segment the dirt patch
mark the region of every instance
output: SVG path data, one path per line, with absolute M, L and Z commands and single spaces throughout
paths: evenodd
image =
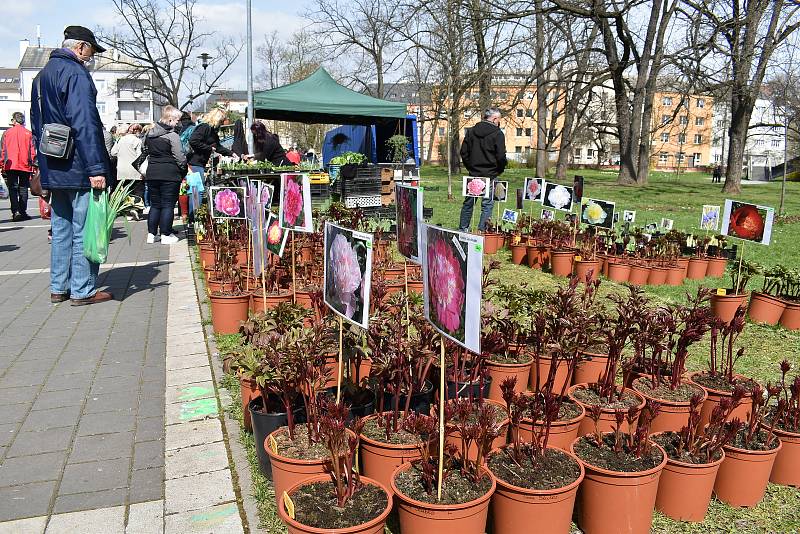
M 303 486 L 291 496 L 295 506 L 297 521 L 306 526 L 333 530 L 344 529 L 367 523 L 380 515 L 386 508 L 388 501 L 386 493 L 382 489 L 365 483 L 342 508 L 338 507 L 333 482 L 316 482 Z
M 442 487 L 442 499 L 438 501 L 435 488 L 431 495 L 426 492 L 422 483 L 421 473 L 417 465 L 413 465 L 410 469 L 399 474 L 395 479 L 395 483 L 402 493 L 418 501 L 433 504 L 463 504 L 477 499 L 485 495 L 491 487 L 491 479 L 487 476 L 482 477 L 478 483 L 474 483 L 466 478 L 458 471 L 451 472 L 444 481 Z
M 644 472 L 657 466 L 663 461 L 663 454 L 657 447 L 652 447 L 649 453 L 637 458 L 626 446 L 619 454 L 613 450 L 614 442 L 613 434 L 605 434 L 603 438 L 604 444 L 602 448 L 598 447 L 591 438 L 584 437 L 579 439 L 574 447 L 575 453 L 579 458 L 591 464 L 611 471 L 624 472 Z
M 577 480 L 580 475 L 580 467 L 574 459 L 562 451 L 552 449 L 548 449 L 545 454 L 534 463 L 527 452 L 530 448 L 526 446 L 522 448 L 526 453 L 523 459 L 517 464 L 511 456 L 511 446 L 501 452 L 495 453 L 489 457 L 488 466 L 497 477 L 513 485 L 529 489 L 544 490 L 551 490 L 565 487 Z

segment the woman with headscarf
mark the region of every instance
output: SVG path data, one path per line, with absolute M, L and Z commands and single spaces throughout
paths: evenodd
M 253 135 L 253 150 L 252 159 L 259 161 L 268 161 L 276 166 L 281 166 L 292 165 L 292 162 L 287 159 L 285 150 L 281 145 L 277 134 L 270 132 L 262 122 L 254 122 L 250 129 Z

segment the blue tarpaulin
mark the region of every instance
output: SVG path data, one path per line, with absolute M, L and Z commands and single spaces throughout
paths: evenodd
M 371 163 L 391 163 L 391 156 L 385 142 L 392 136 L 398 133 L 398 124 L 387 124 L 371 125 L 373 126 L 346 125 L 335 128 L 327 132 L 323 144 L 323 163 L 326 167 L 332 158 L 349 151 L 364 154 Z M 417 124 L 415 115 L 408 115 L 407 119 L 400 124 L 405 124 L 405 134 L 411 140 L 409 151 L 413 153 L 417 166 L 420 166 Z

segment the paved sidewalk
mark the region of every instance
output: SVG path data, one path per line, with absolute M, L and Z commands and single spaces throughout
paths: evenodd
M 7 200 L 0 203 L 0 534 L 30 532 L 242 532 L 225 445 L 219 425 L 216 391 L 211 380 L 186 242 L 171 247 L 145 244 L 146 224 L 130 222 L 130 243 L 124 223 L 118 220 L 107 264 L 101 267 L 100 286 L 114 292 L 115 301 L 84 307 L 71 307 L 68 302 L 55 305 L 49 303 L 49 267 L 48 222 L 35 219 L 22 223 L 11 223 Z M 176 342 L 167 343 L 167 331 Z

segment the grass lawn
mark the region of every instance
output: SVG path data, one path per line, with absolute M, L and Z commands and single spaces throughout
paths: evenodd
M 649 185 L 641 187 L 624 187 L 615 185 L 616 173 L 584 170 L 570 173 L 570 185 L 573 173 L 585 176 L 584 197 L 614 201 L 618 210 L 635 210 L 637 226 L 660 221 L 662 217 L 674 219 L 674 228 L 686 231 L 697 230 L 703 203 L 723 206 L 726 196 L 720 192 L 720 184 L 712 184 L 708 175 L 692 173 L 677 176 L 670 173 L 651 173 Z M 672 521 L 656 513 L 652 532 L 663 533 L 691 532 L 696 533 L 740 532 L 745 533 L 781 533 L 800 532 L 800 490 L 770 485 L 764 501 L 755 509 L 735 509 L 713 500 L 706 522 L 695 525 Z M 778 362 L 786 358 L 793 363 L 795 370 L 800 369 L 800 332 L 748 323 L 739 343 L 747 348 L 746 356 L 738 363 L 737 371 L 763 382 L 776 379 Z M 775 223 L 770 247 L 747 243 L 744 248 L 745 258 L 769 267 L 779 263 L 792 268 L 800 268 L 800 221 L 792 223 Z M 454 176 L 453 187 L 456 199 L 447 200 L 447 175 L 443 168 L 428 167 L 421 169 L 421 182 L 425 189 L 425 206 L 434 208 L 432 223 L 452 228 L 457 227 L 461 203 L 461 176 Z M 286 532 L 277 517 L 270 483 L 259 475 L 252 437 L 242 442 L 248 451 L 255 484 L 252 493 L 258 501 L 262 527 L 269 532 Z M 495 275 L 504 283 L 528 285 L 537 288 L 554 287 L 563 281 L 543 272 L 511 264 L 508 251 L 500 251 L 496 256 L 504 265 Z M 683 298 L 687 292 L 694 293 L 699 286 L 728 286 L 730 280 L 707 279 L 698 281 L 688 281 L 681 287 L 645 287 L 647 293 L 657 300 L 669 301 Z M 739 200 L 778 208 L 780 183 L 744 185 Z M 515 189 L 522 187 L 524 177 L 534 174 L 528 169 L 510 169 L 502 177 L 510 182 L 509 202 L 499 208 L 514 208 Z M 785 211 L 790 216 L 800 215 L 800 183 L 788 183 Z M 708 351 L 708 340 L 693 346 L 689 366 L 691 370 L 704 368 Z M 222 336 L 219 340 L 220 352 L 237 343 L 237 336 Z M 603 292 L 620 290 L 618 285 L 605 281 L 601 287 Z M 236 399 L 239 386 L 229 379 L 226 384 Z M 758 289 L 762 281 L 754 278 L 750 289 Z M 238 402 L 233 402 L 231 409 L 240 411 Z M 537 204 L 533 211 L 537 216 L 541 207 Z M 477 224 L 477 209 L 472 219 Z

